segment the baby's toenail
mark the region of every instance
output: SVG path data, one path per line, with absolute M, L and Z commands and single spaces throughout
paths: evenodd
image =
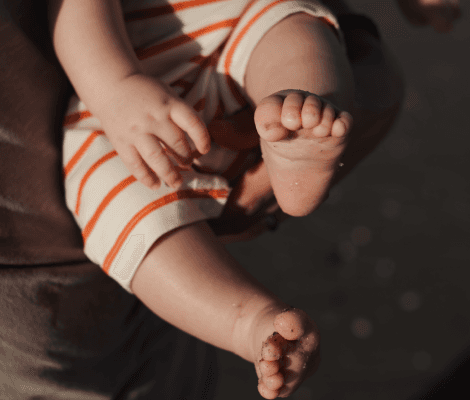
M 273 122 L 271 123 L 265 124 L 264 128 L 265 128 L 266 132 L 267 131 L 278 128 L 283 128 L 283 125 L 279 122 Z

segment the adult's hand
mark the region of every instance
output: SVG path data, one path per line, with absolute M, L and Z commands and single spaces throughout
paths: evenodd
M 220 218 L 208 221 L 211 227 L 223 243 L 227 243 L 250 240 L 270 229 L 271 230 L 289 216 L 281 211 L 276 201 L 265 165 L 262 159 L 245 171 L 232 171 L 232 176 L 224 176 L 230 180 L 237 176 L 242 175 L 231 193 L 223 213 Z M 254 110 L 248 107 L 224 120 L 216 120 L 207 126 L 213 140 L 220 145 L 231 149 L 244 150 L 251 149 L 259 145 L 259 139 L 254 122 Z M 241 152 L 240 157 L 246 157 L 246 152 Z
M 410 23 L 416 26 L 422 26 L 431 25 L 437 32 L 442 33 L 450 32 L 453 28 L 453 24 L 461 15 L 460 4 L 460 0 L 397 0 L 399 7 L 404 15 Z

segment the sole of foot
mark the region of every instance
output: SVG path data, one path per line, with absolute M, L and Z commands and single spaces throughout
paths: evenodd
M 329 101 L 311 93 L 299 90 L 284 90 L 264 98 L 256 107 L 254 119 L 259 136 L 263 156 L 278 204 L 285 213 L 294 216 L 305 216 L 315 210 L 326 198 L 332 180 L 340 164 L 340 159 L 345 149 L 353 121 L 351 114 L 340 110 Z
M 271 334 L 262 342 L 261 349 L 258 353 L 255 364 L 256 371 L 259 379 L 258 388 L 260 395 L 266 399 L 274 399 L 278 397 L 288 397 L 309 377 L 315 373 L 320 363 L 320 335 L 317 327 L 312 319 L 301 309 L 289 308 L 277 313 L 274 318 L 270 316 L 271 323 L 260 330 L 264 332 L 271 330 Z

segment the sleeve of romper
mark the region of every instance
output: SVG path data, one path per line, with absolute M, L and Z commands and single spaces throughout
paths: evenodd
M 275 25 L 283 19 L 292 14 L 303 12 L 322 19 L 335 29 L 339 40 L 346 53 L 346 48 L 343 35 L 336 17 L 330 10 L 318 1 L 314 0 L 254 0 L 241 16 L 228 41 L 222 53 L 217 65 L 218 78 L 222 97 L 229 113 L 234 112 L 240 108 L 240 97 L 237 93 L 239 88 L 243 88 L 245 73 L 251 54 L 262 37 Z M 235 86 L 233 80 L 237 85 Z
M 85 253 L 89 259 L 100 266 L 104 272 L 114 279 L 126 290 L 131 293 L 130 283 L 142 260 L 154 242 L 164 234 L 176 228 L 195 222 L 220 216 L 230 193 L 228 182 L 220 176 L 201 174 L 191 168 L 180 172 L 184 180 L 183 185 L 177 190 L 162 185 L 158 190 L 153 191 L 136 180 L 123 163 L 101 129 L 99 121 L 88 112 L 84 104 L 75 96 L 71 99 L 64 125 L 63 160 L 66 203 L 81 230 Z

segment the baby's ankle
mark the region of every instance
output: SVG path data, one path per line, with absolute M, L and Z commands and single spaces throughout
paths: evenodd
M 259 351 L 259 345 L 266 337 L 274 332 L 274 320 L 277 315 L 284 310 L 290 307 L 277 298 L 267 298 L 259 296 L 253 296 L 250 300 L 246 302 L 240 310 L 239 317 L 235 323 L 233 331 L 233 346 L 235 354 L 248 361 L 254 363 Z

